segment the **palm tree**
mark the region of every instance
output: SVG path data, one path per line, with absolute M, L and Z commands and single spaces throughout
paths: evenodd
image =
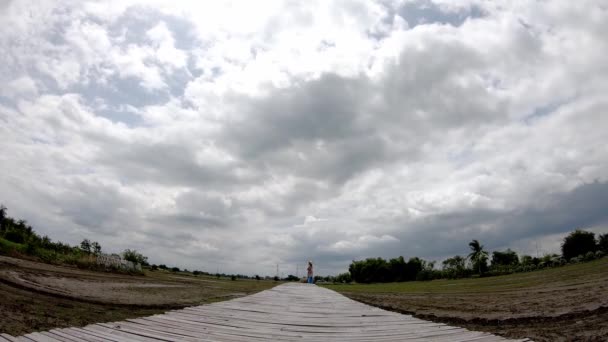
M 478 240 L 474 239 L 469 243 L 469 247 L 470 247 L 472 251 L 468 256 L 468 257 L 474 264 L 477 263 L 478 267 L 479 274 L 481 275 L 482 273 L 481 264 L 487 259 L 488 255 L 487 251 L 483 250 L 484 246 L 480 244 Z

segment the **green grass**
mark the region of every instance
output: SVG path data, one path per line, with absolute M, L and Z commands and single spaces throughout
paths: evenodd
M 410 293 L 443 293 L 498 292 L 545 286 L 550 283 L 555 285 L 566 284 L 576 284 L 578 278 L 584 275 L 587 280 L 597 277 L 599 279 L 608 272 L 608 256 L 599 260 L 530 272 L 483 278 L 473 278 L 454 280 L 437 280 L 420 282 L 420 281 L 393 283 L 361 284 L 333 284 L 322 285 L 339 292 L 394 293 L 405 292 Z
M 25 250 L 25 245 L 13 242 L 0 237 L 0 254 L 7 254 L 17 252 L 23 253 Z

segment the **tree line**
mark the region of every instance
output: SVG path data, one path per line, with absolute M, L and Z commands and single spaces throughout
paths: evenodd
M 0 204 L 0 254 L 16 257 L 29 256 L 43 262 L 55 264 L 67 264 L 74 265 L 81 268 L 94 269 L 102 267 L 96 263 L 95 257 L 102 254 L 102 247 L 98 242 L 85 239 L 79 245 L 74 246 L 58 241 L 53 241 L 47 236 L 41 236 L 35 232 L 31 225 L 24 220 L 17 220 L 8 216 L 6 207 Z M 134 263 L 144 266 L 148 265 L 146 257 L 135 250 L 127 249 L 120 254 L 112 254 Z M 108 270 L 112 271 L 122 271 L 117 268 Z
M 563 266 L 569 263 L 575 263 L 593 260 L 608 255 L 608 234 L 601 234 L 596 238 L 593 232 L 577 229 L 565 237 L 561 245 L 561 254 L 547 254 L 541 257 L 535 257 L 528 255 L 518 255 L 514 250 L 493 251 L 491 255 L 478 240 L 473 240 L 468 244 L 470 252 L 467 256 L 458 255 L 448 258 L 442 262 L 441 269 L 435 269 L 435 261 L 427 261 L 417 257 L 408 258 L 407 262 L 403 256 L 386 260 L 382 258 L 368 258 L 364 260 L 353 261 L 349 266 L 348 272 L 332 278 L 334 282 L 348 283 L 352 281 L 363 283 L 400 282 L 416 280 L 420 281 L 445 278 L 452 279 L 476 276 L 492 276 L 531 271 L 549 267 Z
M 25 220 L 18 220 L 8 216 L 6 207 L 0 204 L 0 254 L 15 257 L 29 256 L 43 262 L 54 264 L 66 264 L 88 269 L 97 270 L 102 267 L 96 263 L 95 258 L 103 253 L 101 244 L 86 238 L 78 245 L 73 246 L 59 241 L 53 241 L 47 236 L 39 236 Z M 191 271 L 177 267 L 173 267 L 162 264 L 158 265 L 154 264 L 150 265 L 146 256 L 134 249 L 125 249 L 121 254 L 112 253 L 111 255 L 130 261 L 152 271 L 157 271 L 161 270 L 175 273 L 179 272 L 191 274 L 195 276 L 214 276 L 219 279 L 224 278 L 233 280 L 242 279 L 251 279 L 262 280 L 260 276 L 251 277 L 246 275 L 218 273 L 214 274 L 197 270 Z M 125 272 L 118 268 L 103 268 L 107 271 Z M 127 273 L 137 273 L 132 270 Z

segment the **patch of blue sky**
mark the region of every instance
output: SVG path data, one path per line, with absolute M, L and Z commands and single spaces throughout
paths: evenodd
M 140 115 L 134 112 L 124 108 L 118 107 L 108 107 L 110 108 L 99 109 L 95 110 L 95 114 L 103 117 L 115 123 L 122 123 L 131 128 L 138 127 L 143 125 L 143 121 Z
M 472 145 L 468 145 L 448 152 L 447 159 L 458 169 L 462 168 L 468 165 L 474 161 L 475 157 L 473 152 Z
M 108 30 L 110 35 L 116 37 L 124 35 L 124 42 L 126 45 L 130 44 L 145 45 L 151 43 L 146 33 L 160 23 L 164 23 L 173 36 L 175 47 L 181 50 L 191 50 L 201 45 L 196 36 L 196 29 L 194 24 L 186 19 L 163 14 L 155 10 L 143 7 L 136 6 L 130 8 L 121 16 L 112 23 Z
M 482 9 L 476 6 L 471 6 L 467 8 L 460 8 L 456 10 L 445 10 L 440 6 L 429 0 L 418 0 L 420 1 L 407 2 L 395 12 L 405 20 L 406 20 L 410 28 L 420 25 L 425 24 L 437 23 L 442 24 L 448 24 L 454 26 L 461 26 L 468 18 L 479 18 L 484 16 L 484 13 Z
M 69 89 L 69 91 L 80 95 L 88 105 L 93 105 L 102 101 L 103 105 L 95 110 L 95 114 L 106 118 L 114 122 L 121 122 L 130 127 L 135 127 L 142 124 L 142 120 L 137 114 L 132 111 L 124 109 L 129 107 L 138 108 L 153 105 L 159 105 L 167 102 L 171 98 L 170 93 L 166 90 L 152 90 L 144 88 L 140 85 L 141 80 L 134 77 L 122 78 L 114 76 L 109 79 L 104 83 L 89 82 L 88 84 L 81 84 L 75 85 Z
M 540 106 L 535 107 L 528 115 L 524 116 L 523 121 L 528 125 L 532 125 L 536 121 L 542 118 L 550 115 L 555 112 L 561 107 L 571 102 L 574 100 L 570 98 L 568 99 L 555 101 L 544 104 Z
M 387 7 L 388 14 L 384 21 L 385 24 L 392 25 L 394 20 L 395 15 L 398 15 L 406 21 L 410 29 L 420 25 L 437 23 L 438 24 L 447 24 L 457 27 L 461 25 L 468 19 L 480 18 L 485 16 L 484 11 L 480 8 L 473 5 L 467 8 L 465 7 L 447 10 L 442 8 L 441 6 L 429 0 L 419 0 L 415 1 L 406 2 L 397 8 Z M 369 37 L 378 40 L 384 38 L 385 34 L 377 32 L 368 32 Z

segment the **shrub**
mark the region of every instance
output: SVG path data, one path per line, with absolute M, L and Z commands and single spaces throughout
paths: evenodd
M 582 255 L 580 255 L 576 257 L 570 259 L 570 263 L 574 264 L 582 262 L 584 258 Z
M 563 257 L 568 260 L 577 256 L 585 255 L 589 252 L 595 252 L 597 249 L 594 233 L 581 230 L 577 229 L 564 238 L 564 240 L 561 246 L 562 252 Z
M 25 242 L 25 238 L 23 234 L 21 232 L 14 230 L 9 230 L 9 231 L 5 233 L 4 238 L 9 241 L 20 244 L 22 244 Z
M 10 255 L 14 255 L 17 253 L 24 253 L 25 248 L 22 244 L 16 243 L 3 238 L 0 238 L 0 254 Z
M 416 280 L 419 281 L 429 281 L 437 278 L 436 276 L 436 272 L 432 270 L 424 269 L 426 270 L 421 270 L 421 271 L 417 273 Z

